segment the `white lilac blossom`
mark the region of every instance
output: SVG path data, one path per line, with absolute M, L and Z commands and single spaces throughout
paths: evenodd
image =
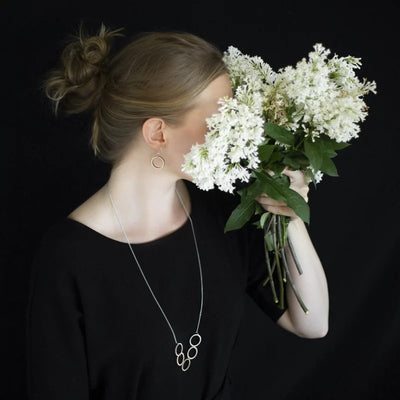
M 276 145 L 277 150 L 287 155 L 286 160 L 290 159 L 291 151 L 302 152 L 311 159 L 306 171 L 312 174 L 315 183 L 319 183 L 324 172 L 319 167 L 311 164 L 313 157 L 311 144 L 307 149 L 299 145 L 308 140 L 314 142 L 324 136 L 337 143 L 346 142 L 357 137 L 360 130 L 359 122 L 364 121 L 368 109 L 362 97 L 369 92 L 376 92 L 376 82 L 359 81 L 353 70 L 360 68 L 361 62 L 359 58 L 349 56 L 340 58 L 335 54 L 331 59 L 327 58 L 331 51 L 318 42 L 313 46 L 314 50 L 308 54 L 308 61 L 304 58 L 293 67 L 289 66 L 280 69 L 276 72 L 258 56 L 251 57 L 240 52 L 237 48 L 230 45 L 224 55 L 224 59 L 234 94 L 233 98 L 220 99 L 221 106 L 216 114 L 207 119 L 208 132 L 202 145 L 196 143 L 186 155 L 182 170 L 192 176 L 195 184 L 203 190 L 210 190 L 216 185 L 221 190 L 233 193 L 235 181 L 249 182 L 252 170 L 259 168 L 261 161 L 258 157 L 258 146 L 267 140 L 271 143 L 270 133 L 265 130 L 265 123 L 272 123 L 287 130 L 294 138 L 295 145 L 290 145 L 280 142 L 276 136 L 272 144 Z
M 309 52 L 309 60 L 303 59 L 297 63 L 295 68 L 288 66 L 279 70 L 274 85 L 278 93 L 285 99 L 283 107 L 292 107 L 291 113 L 295 117 L 293 123 L 288 127 L 292 130 L 302 129 L 314 138 L 324 134 L 338 142 L 346 142 L 357 137 L 360 130 L 358 123 L 365 120 L 367 108 L 362 96 L 370 91 L 376 93 L 376 82 L 360 82 L 354 73 L 354 69 L 358 68 L 361 63 L 360 59 L 348 56 L 340 58 L 336 55 L 331 59 L 326 60 L 330 50 L 317 43 L 314 47 L 314 52 Z M 282 121 L 275 122 L 287 126 L 287 121 L 291 117 L 283 112 Z
M 258 153 L 258 146 L 264 139 L 263 120 L 261 116 L 260 98 L 256 97 L 242 102 L 235 98 L 225 98 L 220 100 L 219 113 L 213 115 L 207 120 L 208 133 L 203 144 L 196 143 L 192 148 L 189 154 L 185 154 L 185 163 L 182 170 L 194 178 L 193 182 L 201 189 L 208 190 L 213 188 L 215 183 L 220 190 L 233 193 L 235 180 L 239 179 L 243 182 L 247 182 L 250 177 L 250 171 L 257 168 L 259 164 Z M 246 93 L 245 88 L 242 93 Z
M 273 85 L 275 80 L 276 74 L 268 64 L 263 61 L 260 57 L 256 56 L 251 57 L 242 53 L 236 48 L 230 45 L 224 55 L 224 61 L 229 71 L 229 76 L 233 87 L 235 88 L 246 83 L 253 91 L 262 90 L 263 85 Z
M 310 175 L 313 176 L 315 184 L 317 184 L 321 182 L 324 174 L 319 170 L 316 171 L 312 166 L 309 166 L 305 172 L 306 172 L 305 174 L 306 182 L 310 183 L 311 180 Z

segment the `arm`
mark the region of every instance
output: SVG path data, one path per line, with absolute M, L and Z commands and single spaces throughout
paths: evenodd
M 299 218 L 293 218 L 289 224 L 288 229 L 295 253 L 303 271 L 301 275 L 298 272 L 291 253 L 287 246 L 285 250 L 289 268 L 294 284 L 300 294 L 303 301 L 309 310 L 309 314 L 305 314 L 298 302 L 290 285 L 287 285 L 287 295 L 288 309 L 276 323 L 282 327 L 304 338 L 319 338 L 325 336 L 328 331 L 329 300 L 327 283 L 324 271 L 319 258 L 315 250 L 303 221 Z
M 293 282 L 310 313 L 305 314 L 298 302 L 291 287 L 287 284 L 287 298 L 288 308 L 278 320 L 276 324 L 303 338 L 319 338 L 325 336 L 328 332 L 329 298 L 326 278 L 319 258 L 315 250 L 304 223 L 286 204 L 275 200 L 264 194 L 255 199 L 267 210 L 276 214 L 291 216 L 291 220 L 288 227 L 288 234 L 293 245 L 294 251 L 303 271 L 301 275 L 297 271 L 292 255 L 288 247 L 285 250 Z M 299 193 L 307 200 L 308 187 L 305 183 L 303 174 L 299 171 L 284 170 L 291 179 L 291 188 Z
M 43 243 L 36 254 L 32 267 L 29 297 L 26 312 L 26 334 L 27 368 L 26 372 L 28 395 L 30 400 L 89 400 L 89 390 L 84 340 L 82 315 L 73 274 L 70 267 L 72 263 L 68 251 L 54 241 L 48 240 Z

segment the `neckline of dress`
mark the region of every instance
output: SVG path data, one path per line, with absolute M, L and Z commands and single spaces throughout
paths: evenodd
M 183 232 L 186 234 L 186 230 L 189 229 L 190 220 L 188 216 L 183 224 L 173 231 L 161 237 L 154 239 L 150 241 L 138 243 L 134 243 L 130 242 L 129 244 L 133 247 L 137 248 L 142 247 L 152 246 L 164 243 L 170 241 Z M 118 245 L 123 245 L 127 246 L 128 242 L 124 242 L 114 239 L 103 234 L 83 223 L 65 216 L 64 220 L 81 227 L 88 232 L 92 233 L 110 243 L 114 243 Z M 196 209 L 193 199 L 193 192 L 192 187 L 189 183 L 186 186 L 190 195 L 191 211 L 189 215 L 192 218 Z

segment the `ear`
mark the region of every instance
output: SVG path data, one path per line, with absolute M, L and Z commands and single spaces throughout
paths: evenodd
M 157 150 L 158 150 L 162 147 L 165 147 L 166 141 L 166 137 L 165 133 L 166 127 L 165 121 L 161 118 L 155 117 L 151 117 L 144 122 L 142 126 L 142 132 L 144 139 L 149 146 Z

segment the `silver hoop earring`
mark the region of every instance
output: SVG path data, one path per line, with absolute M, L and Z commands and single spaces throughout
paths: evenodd
M 156 155 L 151 158 L 151 165 L 156 169 L 161 169 L 164 167 L 165 163 L 165 159 L 161 156 L 159 152 Z

